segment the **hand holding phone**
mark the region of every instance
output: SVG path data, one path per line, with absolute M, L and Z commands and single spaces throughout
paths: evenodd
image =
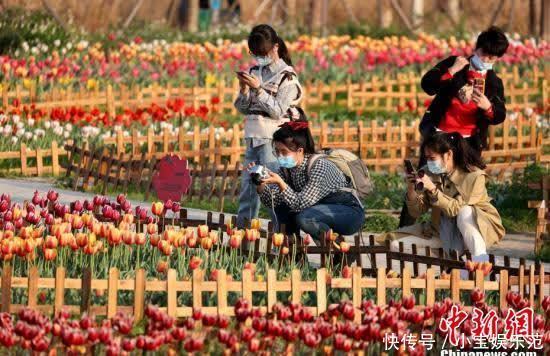
M 404 160 L 405 169 L 408 177 L 411 176 L 414 178 L 415 190 L 420 191 L 424 190 L 424 184 L 421 182 L 417 182 L 417 179 L 424 177 L 425 172 L 422 170 L 416 171 L 411 161 L 409 160 Z

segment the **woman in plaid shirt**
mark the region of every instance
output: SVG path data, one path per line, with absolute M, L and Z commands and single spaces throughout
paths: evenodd
M 288 235 L 294 234 L 298 237 L 301 230 L 309 234 L 317 241 L 330 230 L 342 235 L 350 235 L 356 233 L 362 228 L 365 218 L 364 210 L 357 197 L 348 190 L 352 185 L 341 170 L 332 162 L 323 158 L 318 159 L 313 163 L 308 176 L 308 161 L 315 152 L 315 147 L 307 121 L 294 121 L 283 124 L 273 135 L 273 142 L 274 154 L 277 158 L 280 168 L 279 173 L 269 172 L 269 178 L 263 180 L 257 189 L 262 203 L 275 212 L 277 227 L 284 223 Z

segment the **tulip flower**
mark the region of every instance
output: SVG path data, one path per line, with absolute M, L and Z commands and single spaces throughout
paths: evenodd
M 199 268 L 202 263 L 202 259 L 196 256 L 192 256 L 189 262 L 189 268 L 192 270 Z
M 199 239 L 201 239 L 209 235 L 209 229 L 207 225 L 199 225 L 197 229 L 197 234 Z
M 161 216 L 164 214 L 164 206 L 162 202 L 156 202 L 152 204 L 152 206 L 151 210 L 153 214 L 160 217 Z
M 280 233 L 274 233 L 272 237 L 272 242 L 274 246 L 279 247 L 283 244 L 284 240 L 284 235 Z

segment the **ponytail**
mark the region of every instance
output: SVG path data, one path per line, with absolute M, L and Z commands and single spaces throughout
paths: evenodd
M 278 50 L 278 54 L 280 58 L 284 60 L 284 61 L 288 66 L 292 66 L 292 61 L 287 47 L 286 44 L 282 38 L 278 37 L 277 36 Z
M 425 139 L 422 145 L 422 153 L 427 148 L 441 155 L 449 151 L 453 151 L 453 159 L 454 165 L 466 172 L 471 172 L 474 168 L 485 169 L 486 166 L 481 157 L 473 150 L 460 133 L 456 132 L 449 133 L 441 132 L 436 132 Z
M 292 63 L 288 49 L 284 40 L 280 38 L 272 27 L 266 24 L 262 24 L 254 27 L 251 32 L 248 38 L 248 47 L 251 52 L 256 55 L 265 55 L 270 52 L 277 43 L 278 46 L 278 55 L 287 65 L 291 66 Z
M 309 124 L 307 120 L 300 119 L 298 120 L 287 122 L 281 125 L 279 129 L 273 134 L 273 141 L 282 143 L 292 151 L 296 151 L 300 148 L 304 149 L 304 154 L 315 154 L 315 144 L 311 132 L 309 128 Z

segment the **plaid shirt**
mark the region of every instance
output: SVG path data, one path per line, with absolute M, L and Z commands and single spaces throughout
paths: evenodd
M 318 159 L 311 168 L 309 180 L 307 174 L 307 168 L 310 155 L 306 155 L 304 161 L 298 166 L 292 169 L 286 171 L 290 173 L 290 178 L 287 178 L 281 169 L 279 173 L 288 186 L 282 193 L 277 185 L 267 185 L 260 196 L 261 201 L 267 206 L 271 207 L 273 202 L 273 207 L 286 203 L 292 212 L 299 212 L 314 205 L 327 196 L 342 189 L 352 187 L 342 171 L 332 162 L 323 158 Z

